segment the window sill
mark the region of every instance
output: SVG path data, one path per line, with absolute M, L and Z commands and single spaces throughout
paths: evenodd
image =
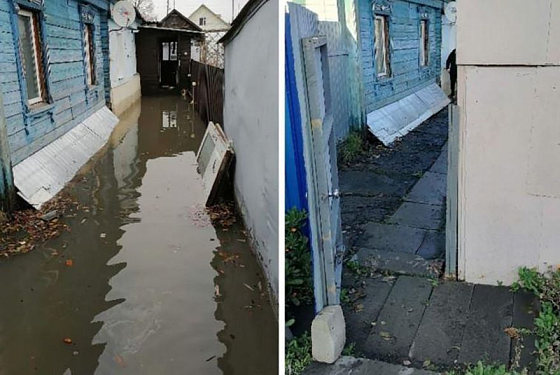
M 54 104 L 53 104 L 42 102 L 31 105 L 29 105 L 28 108 L 29 109 L 27 115 L 29 117 L 39 117 L 45 114 L 52 112 L 54 109 Z
M 375 83 L 382 85 L 389 84 L 393 81 L 394 77 L 395 76 L 388 76 L 384 75 L 386 76 L 377 76 L 377 82 Z

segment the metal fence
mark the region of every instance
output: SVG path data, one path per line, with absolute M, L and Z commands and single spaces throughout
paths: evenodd
M 195 109 L 206 124 L 211 121 L 219 124 L 223 126 L 224 81 L 224 70 L 192 60 L 191 61 L 191 81 L 197 85 L 191 85 L 191 91 L 190 93 L 194 100 Z

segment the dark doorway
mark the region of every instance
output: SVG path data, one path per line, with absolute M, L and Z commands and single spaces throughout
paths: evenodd
M 178 44 L 176 40 L 167 40 L 165 41 L 161 41 L 160 46 L 160 85 L 163 87 L 176 87 L 178 80 L 177 81 L 178 62 L 178 49 L 177 51 Z

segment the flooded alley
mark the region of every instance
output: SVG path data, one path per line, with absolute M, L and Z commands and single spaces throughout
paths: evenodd
M 277 374 L 278 324 L 266 290 L 266 281 L 252 251 L 241 219 L 234 215 L 216 223 L 208 217 L 203 204 L 203 189 L 196 168 L 196 152 L 206 129 L 188 100 L 177 97 L 145 97 L 123 115 L 107 146 L 87 164 L 65 191 L 84 207 L 63 219 L 69 230 L 37 247 L 30 253 L 0 261 L 0 375 L 25 374 L 209 374 Z

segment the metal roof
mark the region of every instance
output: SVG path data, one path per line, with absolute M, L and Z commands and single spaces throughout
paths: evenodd
M 106 143 L 119 120 L 107 107 L 103 107 L 65 134 L 19 163 L 13 168 L 14 182 L 19 190 L 18 194 L 37 209 L 61 191 L 64 187 L 75 175 L 82 166 Z
M 449 99 L 438 85 L 434 83 L 396 102 L 390 104 L 372 112 L 367 115 L 367 125 L 370 131 L 386 146 L 391 144 L 398 138 L 404 136 L 422 123 L 434 114 L 438 112 L 450 103 Z

